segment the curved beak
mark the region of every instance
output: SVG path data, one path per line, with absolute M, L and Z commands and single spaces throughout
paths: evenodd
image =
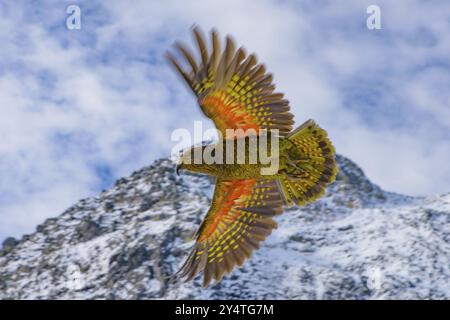
M 176 167 L 176 174 L 179 175 L 179 171 L 181 168 L 181 164 L 178 164 Z

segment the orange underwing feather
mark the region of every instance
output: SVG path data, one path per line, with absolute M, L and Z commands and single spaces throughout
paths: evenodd
M 212 119 L 219 131 L 225 136 L 226 129 L 253 129 L 257 131 L 261 129 L 278 129 L 281 136 L 287 135 L 293 128 L 293 116 L 290 112 L 289 102 L 283 98 L 283 94 L 274 92 L 273 76 L 266 72 L 265 66 L 257 61 L 255 54 L 247 55 L 242 47 L 237 50 L 233 39 L 227 35 L 223 52 L 216 30 L 211 30 L 211 49 L 208 51 L 207 42 L 198 27 L 194 27 L 193 32 L 199 53 L 198 58 L 185 46 L 178 42 L 174 45 L 187 63 L 187 70 L 183 69 L 182 64 L 171 54 L 167 52 L 167 57 L 198 98 L 198 102 L 205 115 Z
M 253 251 L 258 249 L 261 241 L 265 239 L 278 224 L 271 218 L 282 213 L 282 199 L 275 181 L 263 179 L 229 180 L 218 179 L 215 190 L 211 207 L 198 230 L 194 247 L 186 261 L 175 276 L 183 278 L 188 281 L 203 270 L 204 275 L 204 286 L 208 285 L 212 279 L 219 281 L 226 274 L 232 271 L 234 267 L 242 265 L 244 261 L 250 257 Z

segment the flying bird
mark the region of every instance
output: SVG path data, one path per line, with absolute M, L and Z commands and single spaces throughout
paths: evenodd
M 187 46 L 179 42 L 175 43 L 177 56 L 167 51 L 165 55 L 193 92 L 203 113 L 214 122 L 217 129 L 225 138 L 217 143 L 211 144 L 213 152 L 217 147 L 243 144 L 249 150 L 251 139 L 268 141 L 275 136 L 279 139 L 277 153 L 270 152 L 269 157 L 278 163 L 277 170 L 269 174 L 261 172 L 269 165 L 258 158 L 256 163 L 249 161 L 250 154 L 245 153 L 243 162 L 221 163 L 193 163 L 192 158 L 196 151 L 205 152 L 209 145 L 193 147 L 183 153 L 176 171 L 183 169 L 215 176 L 216 183 L 211 205 L 196 234 L 194 247 L 175 276 L 189 281 L 203 271 L 203 287 L 207 286 L 214 279 L 218 282 L 237 266 L 241 266 L 261 244 L 277 225 L 273 217 L 282 214 L 284 206 L 303 205 L 314 201 L 324 194 L 326 185 L 334 181 L 337 171 L 334 148 L 325 131 L 312 120 L 307 121 L 293 131 L 294 122 L 289 103 L 282 93 L 275 92 L 272 74 L 266 72 L 265 66 L 258 62 L 254 54 L 247 55 L 243 47 L 237 49 L 231 36 L 226 37 L 223 50 L 217 31 L 213 29 L 210 33 L 211 45 L 207 45 L 205 37 L 198 27 L 193 27 L 193 34 L 199 54 L 197 58 Z M 235 135 L 226 135 L 230 128 L 242 133 Z M 235 161 L 239 155 L 233 154 L 231 158 Z

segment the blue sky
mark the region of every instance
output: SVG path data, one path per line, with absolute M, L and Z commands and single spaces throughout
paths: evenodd
M 0 137 L 0 238 L 32 232 L 45 218 L 57 215 L 80 198 L 97 194 L 102 189 L 111 186 L 114 180 L 169 154 L 175 143 L 170 141 L 171 132 L 177 128 L 193 129 L 194 120 L 204 119 L 193 98 L 163 59 L 163 54 L 176 39 L 191 41 L 189 28 L 196 22 L 206 31 L 215 26 L 222 35 L 230 34 L 250 52 L 255 52 L 274 75 L 279 88 L 289 99 L 298 124 L 312 117 L 328 131 L 338 151 L 356 161 L 373 181 L 388 190 L 414 195 L 427 195 L 450 192 L 450 36 L 450 1 L 327 1 L 323 0 L 305 1 L 90 1 L 14 1 L 0 3 Z M 67 5 L 76 4 L 81 8 L 81 30 L 68 30 L 65 25 Z M 368 30 L 366 7 L 376 3 L 381 9 L 382 30 Z M 213 126 L 205 120 L 205 129 Z

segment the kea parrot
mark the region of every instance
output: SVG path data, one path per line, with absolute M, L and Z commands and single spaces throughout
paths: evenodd
M 307 121 L 295 129 L 289 103 L 282 93 L 275 92 L 272 74 L 266 72 L 265 66 L 257 61 L 255 54 L 247 54 L 242 47 L 237 49 L 231 36 L 226 37 L 223 50 L 217 31 L 213 29 L 210 33 L 211 45 L 207 45 L 204 34 L 194 25 L 193 34 L 199 53 L 197 58 L 188 47 L 178 42 L 174 43 L 177 55 L 167 52 L 166 57 L 194 94 L 203 113 L 214 122 L 217 129 L 225 138 L 220 142 L 211 144 L 214 148 L 229 143 L 237 145 L 241 142 L 248 147 L 251 139 L 270 138 L 274 129 L 279 140 L 277 152 L 268 155 L 278 161 L 277 171 L 262 175 L 262 169 L 269 165 L 258 160 L 254 163 L 248 162 L 249 154 L 244 155 L 244 161 L 228 163 L 208 162 L 193 163 L 192 156 L 196 150 L 205 151 L 209 146 L 192 147 L 181 155 L 177 169 L 206 174 L 215 177 L 216 182 L 211 205 L 195 236 L 195 245 L 178 272 L 174 275 L 174 279 L 191 280 L 203 271 L 203 286 L 207 287 L 212 280 L 219 282 L 223 276 L 244 263 L 278 225 L 273 217 L 282 214 L 284 206 L 303 205 L 314 201 L 324 194 L 326 185 L 334 181 L 337 173 L 335 150 L 325 131 L 312 120 Z M 238 135 L 227 135 L 230 129 L 242 129 Z M 231 155 L 235 161 L 237 155 Z

